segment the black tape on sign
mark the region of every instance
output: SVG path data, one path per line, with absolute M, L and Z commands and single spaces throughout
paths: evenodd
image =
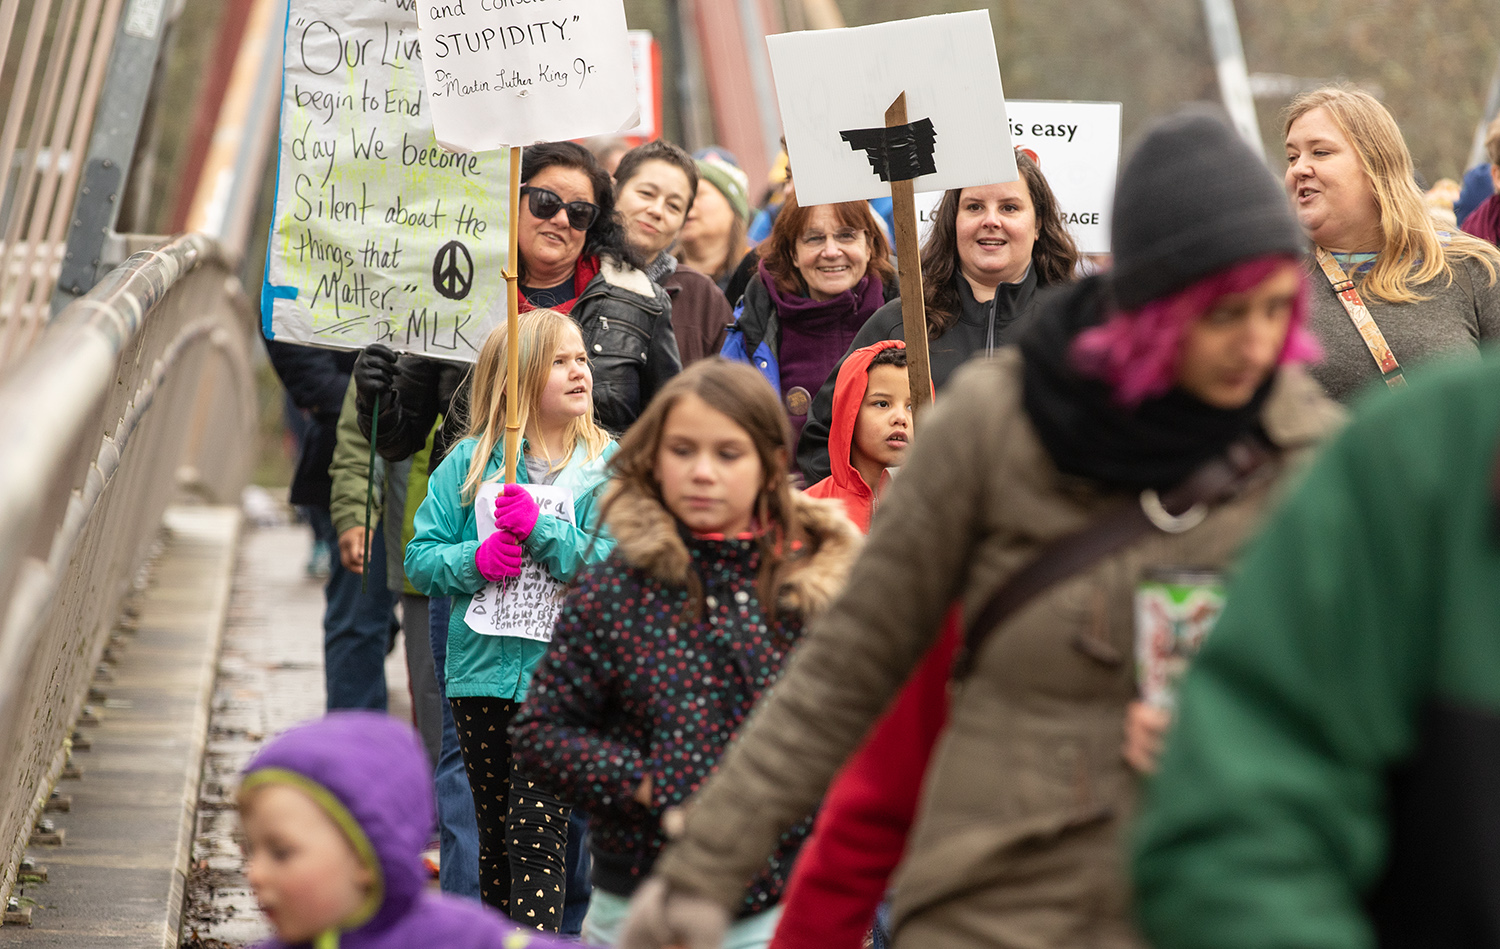
M 840 131 L 840 137 L 856 151 L 864 151 L 873 169 L 883 181 L 901 181 L 935 173 L 935 129 L 930 119 L 924 118 L 904 125 Z

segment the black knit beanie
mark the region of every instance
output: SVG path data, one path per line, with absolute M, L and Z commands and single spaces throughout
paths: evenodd
M 1301 255 L 1308 247 L 1283 189 L 1265 164 L 1214 110 L 1195 106 L 1153 123 L 1140 138 L 1124 164 L 1116 190 L 1111 228 L 1114 262 L 1109 278 L 1116 304 L 1127 311 L 1169 295 L 1239 261 L 1274 253 Z

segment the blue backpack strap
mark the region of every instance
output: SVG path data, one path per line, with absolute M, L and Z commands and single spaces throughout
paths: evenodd
M 751 365 L 763 375 L 779 395 L 781 391 L 779 375 L 779 363 L 766 340 L 760 340 L 753 354 L 746 349 L 747 337 L 740 324 L 744 311 L 743 299 L 734 309 L 735 323 L 728 328 L 719 354 L 724 358 Z
M 744 308 L 743 300 L 734 309 L 733 314 L 735 322 L 727 328 L 725 337 L 719 355 L 727 359 L 746 363 L 750 362 L 750 353 L 745 349 L 746 337 L 740 323 Z

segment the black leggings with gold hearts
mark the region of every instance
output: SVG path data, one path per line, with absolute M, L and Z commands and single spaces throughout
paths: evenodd
M 558 932 L 564 907 L 569 807 L 513 768 L 507 728 L 520 703 L 485 697 L 452 697 L 450 701 L 474 801 L 479 834 L 479 862 L 481 899 L 519 924 L 551 932 Z

